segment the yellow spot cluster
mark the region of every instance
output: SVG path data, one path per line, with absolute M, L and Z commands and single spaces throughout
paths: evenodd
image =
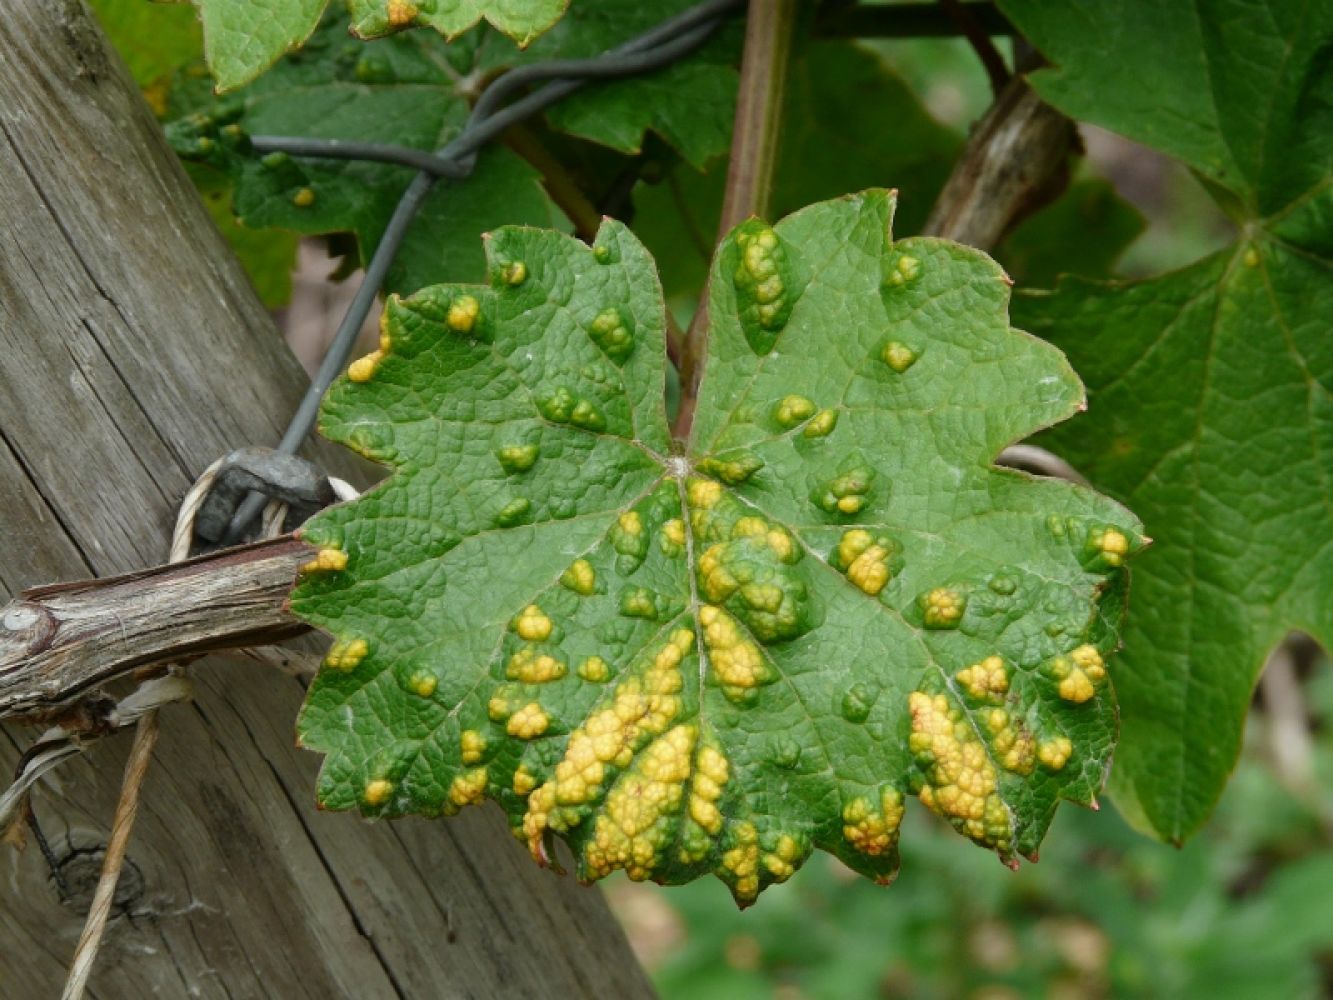
M 464 764 L 474 764 L 481 760 L 485 752 L 487 744 L 485 736 L 477 730 L 466 730 L 461 733 L 460 739 L 461 757 Z
M 756 232 L 739 234 L 738 239 L 742 252 L 741 265 L 746 283 L 752 286 L 757 305 L 757 314 L 761 325 L 768 327 L 775 323 L 782 310 L 785 287 L 778 270 L 777 259 L 774 252 L 778 246 L 777 234 L 770 228 L 765 228 Z
M 905 809 L 901 792 L 890 786 L 886 786 L 881 791 L 878 809 L 867 797 L 861 796 L 852 799 L 843 807 L 843 836 L 855 850 L 868 856 L 877 857 L 889 852 L 896 842 L 898 831 Z
M 996 655 L 992 655 L 957 672 L 955 677 L 966 693 L 976 700 L 991 700 L 1006 693 L 1009 686 L 1009 673 L 1002 658 Z
M 511 656 L 506 667 L 506 675 L 508 679 L 531 684 L 544 684 L 561 679 L 566 673 L 566 663 L 548 654 L 537 652 L 530 647 L 524 647 Z
M 989 711 L 985 717 L 987 728 L 991 731 L 994 750 L 1005 770 L 1024 775 L 1030 774 L 1035 766 L 1036 742 L 1031 733 L 1026 729 L 1005 710 L 997 708 Z
M 1062 699 L 1077 704 L 1088 702 L 1096 693 L 1096 686 L 1107 677 L 1104 661 L 1095 646 L 1086 644 L 1075 649 L 1066 656 L 1057 657 L 1050 665 L 1049 672 L 1058 682 L 1058 694 Z
M 331 669 L 343 671 L 349 671 L 355 668 L 368 653 L 369 647 L 367 641 L 359 638 L 351 639 L 342 638 L 337 640 L 331 645 L 323 661 L 324 666 Z
M 395 28 L 403 27 L 412 23 L 419 13 L 418 7 L 407 0 L 389 0 L 386 9 L 389 25 Z
M 777 421 L 782 427 L 790 428 L 810 418 L 816 411 L 816 406 L 810 399 L 799 395 L 788 395 L 778 402 L 775 415 Z
M 1053 771 L 1059 771 L 1064 767 L 1072 755 L 1073 749 L 1071 741 L 1067 737 L 1061 736 L 1043 742 L 1038 746 L 1037 755 L 1041 764 Z
M 813 438 L 826 436 L 834 430 L 838 421 L 838 411 L 830 409 L 824 409 L 815 415 L 806 426 L 802 434 L 808 438 Z
M 528 769 L 526 764 L 520 764 L 514 773 L 512 781 L 513 792 L 522 797 L 528 796 L 537 785 L 537 778 Z
M 678 556 L 684 551 L 686 543 L 686 534 L 684 522 L 679 518 L 674 518 L 665 522 L 659 539 L 659 543 L 664 553 L 669 556 Z
M 415 694 L 423 698 L 427 698 L 434 694 L 438 686 L 438 679 L 433 673 L 422 671 L 413 674 L 409 681 L 409 689 Z
M 329 547 L 319 548 L 314 558 L 299 567 L 302 574 L 310 574 L 324 572 L 336 572 L 345 570 L 348 564 L 348 554 L 339 548 Z
M 851 529 L 844 533 L 839 543 L 837 554 L 839 563 L 852 583 L 864 592 L 873 596 L 879 594 L 890 578 L 888 559 L 890 554 L 886 545 L 879 541 L 866 529 Z
M 446 315 L 446 322 L 450 329 L 460 333 L 465 333 L 471 331 L 480 312 L 480 302 L 472 295 L 463 295 L 453 301 L 448 308 Z
M 706 511 L 714 507 L 720 499 L 722 494 L 722 487 L 717 481 L 703 479 L 693 479 L 688 483 L 687 490 L 689 505 L 697 511 Z
M 905 372 L 916 362 L 918 355 L 910 348 L 898 341 L 888 341 L 881 351 L 881 359 L 894 371 L 900 374 Z
M 591 801 L 598 795 L 606 779 L 608 767 L 626 768 L 632 762 L 635 749 L 645 737 L 660 735 L 680 711 L 679 693 L 683 685 L 679 665 L 695 644 L 692 630 L 677 629 L 641 676 L 630 676 L 616 687 L 608 705 L 592 713 L 584 724 L 571 733 L 563 758 L 556 767 L 554 777 L 531 793 L 521 832 L 535 858 L 542 858 L 541 840 L 546 829 L 564 830 L 578 820 L 573 808 Z
M 729 766 L 727 760 L 719 751 L 705 744 L 698 753 L 692 785 L 689 807 L 690 817 L 708 833 L 714 836 L 721 832 L 723 819 L 717 804 L 729 775 Z
M 513 628 L 520 638 L 532 642 L 539 642 L 544 641 L 550 637 L 553 626 L 551 620 L 537 604 L 530 604 L 522 610 L 512 623 Z
M 545 733 L 549 725 L 549 717 L 538 703 L 533 702 L 523 706 L 508 719 L 505 730 L 512 736 L 525 740 L 534 739 Z
M 1106 563 L 1113 567 L 1121 566 L 1129 552 L 1130 542 L 1126 535 L 1117 529 L 1113 528 L 1105 528 L 1092 534 L 1090 541 Z
M 885 279 L 885 283 L 894 286 L 901 286 L 918 276 L 921 267 L 919 259 L 903 253 L 898 258 L 894 268 Z
M 739 901 L 748 902 L 756 898 L 759 890 L 759 845 L 757 831 L 752 822 L 737 822 L 732 829 L 732 839 L 734 846 L 722 855 L 722 870 L 731 877 L 734 894 Z
M 929 809 L 948 819 L 964 834 L 980 844 L 999 849 L 1008 848 L 1011 836 L 1009 813 L 997 792 L 997 775 L 982 743 L 956 709 L 951 709 L 945 696 L 914 692 L 910 695 L 911 731 L 909 747 L 918 758 L 928 762 L 923 786 L 918 793 L 921 800 Z
M 510 286 L 520 286 L 527 278 L 528 270 L 525 263 L 521 261 L 513 261 L 503 266 L 501 270 L 501 279 Z
M 596 818 L 593 834 L 583 851 L 587 873 L 593 878 L 599 878 L 622 868 L 633 881 L 648 878 L 656 866 L 662 849 L 671 840 L 670 816 L 679 811 L 685 780 L 690 776 L 690 761 L 697 730 L 691 725 L 680 725 L 653 741 L 639 757 L 632 768 L 617 780 Z
M 488 773 L 486 768 L 482 767 L 463 772 L 455 776 L 450 787 L 448 801 L 451 812 L 467 805 L 479 803 L 483 800 L 488 783 Z
M 296 192 L 292 198 L 292 203 L 298 207 L 308 207 L 314 204 L 316 197 L 315 192 L 309 187 L 303 187 Z
M 703 605 L 699 612 L 699 618 L 713 671 L 721 684 L 725 695 L 735 698 L 769 679 L 758 645 L 746 636 L 736 619 L 715 605 Z
M 363 790 L 362 797 L 366 804 L 373 807 L 382 805 L 387 802 L 394 790 L 393 783 L 386 779 L 381 778 L 368 781 Z
M 626 535 L 635 538 L 641 536 L 643 529 L 642 519 L 638 511 L 630 510 L 621 514 L 618 519 L 619 528 Z
M 381 350 L 376 350 L 350 363 L 347 372 L 348 379 L 355 383 L 365 383 L 371 379 L 384 355 Z
M 602 657 L 593 655 L 584 659 L 577 667 L 577 673 L 579 677 L 586 681 L 594 683 L 601 683 L 607 681 L 610 676 L 610 667 Z
M 800 843 L 790 835 L 783 834 L 778 837 L 773 850 L 763 855 L 763 863 L 775 882 L 786 882 L 796 870 L 796 863 L 803 853 Z
M 924 622 L 927 627 L 936 628 L 947 628 L 956 626 L 961 618 L 966 602 L 962 595 L 956 590 L 949 588 L 935 588 L 927 593 L 922 600 Z
M 498 459 L 503 469 L 509 473 L 517 473 L 526 471 L 534 465 L 539 455 L 539 450 L 536 445 L 530 444 L 510 445 L 500 447 L 496 453 Z
M 578 559 L 567 568 L 560 578 L 560 583 L 568 589 L 582 596 L 588 596 L 594 593 L 596 586 L 596 573 L 591 564 L 585 559 Z

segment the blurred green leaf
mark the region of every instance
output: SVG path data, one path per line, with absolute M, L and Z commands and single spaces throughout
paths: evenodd
M 1067 280 L 1052 294 L 1019 297 L 1015 320 L 1065 349 L 1092 393 L 1089 416 L 1053 432 L 1048 441 L 1091 479 L 1142 514 L 1156 544 L 1137 566 L 1135 600 L 1118 684 L 1124 723 L 1113 778 L 1117 801 L 1136 820 L 1172 841 L 1189 837 L 1208 816 L 1234 764 L 1252 688 L 1268 652 L 1293 628 L 1333 642 L 1333 509 L 1328 456 L 1333 453 L 1333 344 L 1324 318 L 1333 313 L 1333 127 L 1333 3 L 1250 3 L 1239 0 L 1125 0 L 1072 7 L 1004 0 L 1005 10 L 1056 66 L 1034 74 L 1033 85 L 1058 106 L 1186 159 L 1244 228 L 1237 244 L 1186 269 L 1138 283 L 1103 285 Z

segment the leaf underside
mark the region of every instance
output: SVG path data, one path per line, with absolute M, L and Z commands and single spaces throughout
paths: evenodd
M 323 433 L 396 470 L 377 490 L 313 518 L 302 536 L 319 549 L 292 598 L 294 612 L 337 637 L 299 720 L 302 744 L 327 754 L 317 789 L 322 805 L 379 816 L 438 815 L 492 797 L 538 860 L 547 861 L 553 835 L 568 841 L 584 880 L 619 870 L 674 884 L 712 872 L 746 905 L 768 884 L 785 880 L 817 846 L 882 882 L 897 870 L 897 826 L 911 794 L 1007 862 L 1035 852 L 1060 798 L 1091 803 L 1106 774 L 1117 718 L 1103 658 L 1114 648 L 1125 592 L 1124 558 L 1143 544 L 1137 521 L 1121 507 L 1085 488 L 993 467 L 1001 447 L 1078 409 L 1082 388 L 1058 351 L 1008 326 L 1006 277 L 984 254 L 936 239 L 890 240 L 893 194 L 875 190 L 802 210 L 772 228 L 752 219 L 725 239 L 713 264 L 707 368 L 690 442 L 673 446 L 664 414 L 664 309 L 651 258 L 624 226 L 607 220 L 591 248 L 558 233 L 509 227 L 486 239 L 490 286 L 436 286 L 388 304 L 380 350 L 355 363 L 324 401 Z
M 1085 6 L 1078 14 L 1028 0 L 1003 0 L 1007 14 L 1055 65 L 1032 76 L 1033 86 L 1060 109 L 1177 156 L 1193 168 L 1242 230 L 1234 246 L 1179 271 L 1138 282 L 1103 284 L 1072 280 L 1014 303 L 1017 320 L 1067 351 L 1092 392 L 1089 415 L 1053 432 L 1050 443 L 1098 485 L 1139 512 L 1157 543 L 1136 566 L 1136 612 L 1128 622 L 1117 684 L 1124 724 L 1112 785 L 1116 802 L 1136 824 L 1177 843 L 1195 832 L 1211 813 L 1236 762 L 1253 689 L 1268 653 L 1294 628 L 1333 648 L 1333 364 L 1333 171 L 1333 3 L 1123 0 Z

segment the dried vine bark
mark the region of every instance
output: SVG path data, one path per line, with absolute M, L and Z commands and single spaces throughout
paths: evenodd
M 81 2 L 9 5 L 0 26 L 0 311 L 0 598 L 45 582 L 119 573 L 162 562 L 176 503 L 202 466 L 237 445 L 276 441 L 305 381 L 163 141 L 158 127 Z M 479 810 L 441 823 L 366 824 L 350 816 L 318 816 L 313 807 L 314 756 L 293 748 L 292 724 L 302 691 L 296 680 L 277 671 L 204 662 L 198 665 L 195 704 L 163 710 L 162 733 L 132 842 L 121 901 L 135 919 L 115 922 L 91 981 L 93 996 L 303 997 L 649 995 L 650 989 L 599 894 L 535 869 L 505 831 L 497 813 Z M 63 906 L 37 851 L 0 854 L 0 982 L 7 997 L 56 995 L 82 922 L 76 906 Z M 58 849 L 74 846 L 65 873 L 76 883 L 111 822 L 126 747 L 120 739 L 65 767 L 58 786 L 41 792 L 36 807 Z M 101 677 L 65 675 L 19 698 L 64 702 Z M 11 769 L 35 731 L 10 724 L 0 739 L 0 768 Z M 100 589 L 41 590 L 37 599 L 67 611 Z M 114 584 L 145 595 L 160 581 L 151 574 Z M 124 618 L 124 632 L 102 629 L 101 650 L 134 638 Z M 194 625 L 207 634 L 207 601 L 196 591 Z M 317 460 L 347 476 L 346 460 L 326 451 Z M 185 623 L 168 605 L 156 629 Z
M 1079 148 L 1075 122 L 1042 101 L 1019 74 L 1010 79 L 981 120 L 976 124 L 961 156 L 925 224 L 924 232 L 988 250 L 1019 222 L 1057 197 L 1068 183 L 1070 156 Z

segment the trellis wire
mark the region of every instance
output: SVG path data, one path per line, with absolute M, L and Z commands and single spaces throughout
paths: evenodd
M 508 128 L 535 115 L 590 82 L 641 74 L 667 66 L 698 48 L 713 33 L 724 15 L 741 4 L 742 0 L 706 0 L 598 57 L 537 62 L 505 73 L 488 86 L 477 101 L 463 130 L 433 154 L 403 147 L 338 140 L 319 140 L 280 136 L 253 136 L 252 145 L 258 151 L 327 158 L 371 160 L 413 166 L 419 171 L 399 201 L 366 268 L 366 272 L 320 366 L 276 449 L 281 454 L 295 454 L 314 426 L 323 394 L 346 366 L 358 334 L 377 297 L 388 270 L 422 202 L 438 179 L 463 179 L 472 173 L 478 151 Z M 222 544 L 237 542 L 265 502 L 261 494 L 250 494 L 238 506 Z M 509 99 L 530 85 L 546 82 L 542 87 L 508 104 Z

